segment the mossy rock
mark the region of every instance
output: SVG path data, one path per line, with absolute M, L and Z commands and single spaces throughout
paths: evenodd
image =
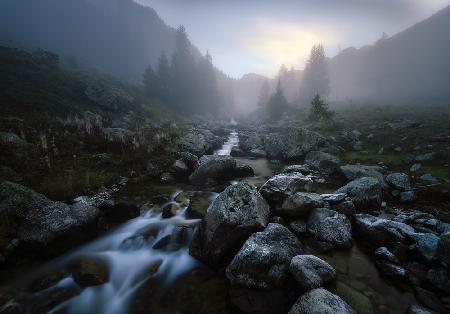
M 108 266 L 102 258 L 94 256 L 84 256 L 78 258 L 72 262 L 70 267 L 71 269 L 72 275 L 76 283 L 83 287 L 95 286 L 100 285 L 106 283 L 109 279 L 109 271 Z

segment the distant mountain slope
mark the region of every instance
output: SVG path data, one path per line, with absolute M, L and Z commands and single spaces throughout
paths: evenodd
M 363 47 L 359 49 L 351 48 L 345 50 L 330 60 L 330 74 L 332 90 L 331 99 L 336 100 L 352 99 L 356 100 L 391 103 L 411 103 L 436 102 L 441 103 L 450 100 L 450 5 L 427 19 L 392 37 L 378 41 L 373 45 Z
M 152 8 L 142 6 L 131 0 L 5 0 L 1 0 L 0 5 L 0 44 L 33 49 L 40 47 L 56 52 L 63 57 L 74 56 L 79 63 L 128 80 L 140 80 L 144 69 L 149 63 L 155 64 L 162 50 L 171 53 L 174 46 L 175 30 L 167 26 Z

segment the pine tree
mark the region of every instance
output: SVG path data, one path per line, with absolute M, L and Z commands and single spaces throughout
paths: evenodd
M 332 112 L 329 111 L 328 106 L 325 102 L 321 99 L 319 93 L 315 95 L 311 102 L 311 106 L 309 118 L 313 121 L 330 120 L 332 116 Z
M 302 87 L 302 92 L 304 103 L 309 102 L 314 96 L 318 94 L 324 97 L 328 96 L 330 91 L 330 85 L 328 71 L 328 65 L 323 46 L 319 44 L 320 45 L 314 45 L 312 48 L 310 57 L 305 67 L 303 80 Z
M 144 90 L 146 94 L 147 95 L 151 97 L 159 97 L 159 86 L 158 79 L 156 74 L 152 68 L 150 64 L 144 72 L 143 77 Z
M 267 105 L 270 99 L 270 87 L 269 83 L 267 79 L 265 79 L 261 87 L 261 88 L 258 100 L 258 107 L 261 108 L 266 108 Z
M 198 105 L 196 109 L 197 113 L 203 113 L 207 112 L 215 114 L 218 110 L 222 103 L 220 97 L 215 70 L 212 61 L 212 56 L 208 51 L 205 56 L 200 60 L 197 68 L 198 74 L 198 83 L 197 103 Z
M 185 112 L 188 112 L 195 107 L 195 94 L 197 82 L 196 69 L 196 65 L 195 60 L 191 52 L 191 44 L 189 40 L 184 26 L 180 26 L 177 31 L 175 43 L 175 49 L 172 58 L 172 82 L 174 87 L 173 92 L 173 100 L 175 105 L 175 109 Z
M 268 103 L 267 110 L 269 118 L 269 119 L 274 120 L 279 120 L 282 116 L 284 112 L 288 109 L 288 103 L 284 95 L 283 91 L 281 87 L 281 83 L 279 80 L 278 83 L 277 88 L 275 92 L 271 97 Z
M 158 81 L 159 85 L 159 95 L 166 103 L 172 100 L 171 94 L 172 96 L 172 86 L 171 71 L 168 59 L 164 51 L 162 51 L 158 61 L 157 74 Z

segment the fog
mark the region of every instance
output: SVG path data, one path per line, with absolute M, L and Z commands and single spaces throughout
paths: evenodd
M 171 58 L 175 45 L 176 28 L 181 24 L 185 25 L 194 58 L 198 60 L 209 50 L 216 73 L 217 85 L 223 101 L 231 114 L 249 114 L 258 108 L 258 101 L 264 81 L 268 81 L 272 94 L 279 79 L 290 107 L 299 108 L 309 104 L 304 87 L 303 71 L 310 57 L 311 48 L 316 44 L 322 44 L 327 61 L 327 82 L 329 88 L 323 97 L 334 104 L 354 102 L 373 104 L 419 103 L 426 100 L 438 103 L 447 102 L 449 91 L 446 85 L 449 79 L 449 56 L 450 8 L 432 15 L 446 6 L 446 1 L 359 1 L 347 0 L 338 2 L 326 0 L 316 1 L 267 1 L 225 2 L 213 1 L 112 0 L 70 0 L 60 1 L 42 0 L 30 2 L 23 0 L 5 0 L 0 3 L 0 41 L 3 45 L 28 49 L 45 48 L 60 54 L 62 60 L 72 60 L 79 66 L 112 75 L 125 81 L 140 85 L 145 68 L 150 65 L 156 68 L 160 54 L 164 52 Z

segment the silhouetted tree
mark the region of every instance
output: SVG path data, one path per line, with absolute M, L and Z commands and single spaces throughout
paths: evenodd
M 267 112 L 270 120 L 277 120 L 281 118 L 283 114 L 288 108 L 288 103 L 284 95 L 283 90 L 282 90 L 280 81 L 278 81 L 278 83 L 277 88 L 275 92 L 270 98 L 269 103 L 268 101 Z
M 261 88 L 258 100 L 258 107 L 261 108 L 266 108 L 267 105 L 270 99 L 270 87 L 269 83 L 267 79 L 265 79 L 261 87 Z
M 330 120 L 332 116 L 332 112 L 328 109 L 328 105 L 321 99 L 319 94 L 316 94 L 312 100 L 311 103 L 310 113 L 309 118 L 314 121 L 326 120 Z
M 152 68 L 150 64 L 144 72 L 143 77 L 144 90 L 146 94 L 147 95 L 151 97 L 160 97 L 159 90 L 160 92 L 159 85 L 159 81 L 157 76 L 155 72 Z
M 215 70 L 212 61 L 212 57 L 208 51 L 204 57 L 199 62 L 197 69 L 198 88 L 197 93 L 197 108 L 193 108 L 199 113 L 205 112 L 216 113 L 218 109 L 221 104 L 220 94 L 218 88 L 217 80 Z
M 305 103 L 310 101 L 314 96 L 318 94 L 324 97 L 328 96 L 330 91 L 330 85 L 328 71 L 328 65 L 323 46 L 319 44 L 313 46 L 311 52 L 310 57 L 305 66 L 302 88 L 302 95 Z
M 170 102 L 172 99 L 172 90 L 173 86 L 172 85 L 171 70 L 169 62 L 167 57 L 164 51 L 162 51 L 158 61 L 157 73 L 159 92 L 160 97 L 166 102 Z
M 188 113 L 195 105 L 196 77 L 195 78 L 196 68 L 195 60 L 191 52 L 191 44 L 189 40 L 184 26 L 180 26 L 177 30 L 175 45 L 175 49 L 172 58 L 172 83 L 174 87 L 173 94 L 173 100 L 175 108 Z

